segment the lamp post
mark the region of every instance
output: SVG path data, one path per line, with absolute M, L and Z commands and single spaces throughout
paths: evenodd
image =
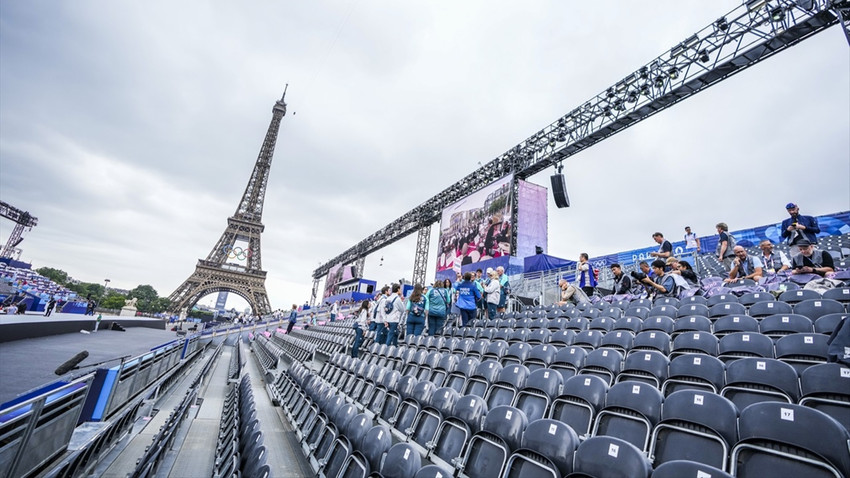
M 110 279 L 106 278 L 108 279 L 104 279 L 104 297 L 106 297 L 106 294 L 108 287 L 109 282 L 111 282 Z

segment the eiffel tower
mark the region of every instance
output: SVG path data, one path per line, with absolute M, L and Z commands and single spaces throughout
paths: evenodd
M 261 221 L 267 182 L 281 120 L 286 115 L 285 89 L 282 97 L 272 108 L 272 118 L 251 176 L 235 214 L 228 218 L 227 227 L 205 260 L 199 259 L 193 274 L 169 296 L 172 313 L 195 305 L 199 299 L 209 294 L 223 291 L 235 293 L 243 298 L 250 304 L 253 314 L 261 316 L 272 312 L 265 287 L 266 271 L 262 270 L 260 236 L 265 228 Z M 245 262 L 231 262 L 227 259 L 238 259 Z

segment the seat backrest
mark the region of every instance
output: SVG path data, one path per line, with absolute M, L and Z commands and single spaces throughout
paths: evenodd
M 709 313 L 709 308 L 705 304 L 697 303 L 689 303 L 681 305 L 679 308 L 677 315 L 679 317 L 695 315 L 698 316 L 703 316 L 707 317 Z
M 438 363 L 435 369 L 442 370 L 448 373 L 453 372 L 457 367 L 460 361 L 457 355 L 443 354 Z
M 510 345 L 505 352 L 504 357 L 514 357 L 520 361 L 524 361 L 528 356 L 531 351 L 532 346 L 528 344 L 523 342 L 518 342 Z
M 558 351 L 558 348 L 552 345 L 544 343 L 534 346 L 531 350 L 527 359 L 539 361 L 547 366 L 553 362 Z
M 594 348 L 598 346 L 604 334 L 604 333 L 598 330 L 584 330 L 576 335 L 573 343 L 576 345 L 588 345 Z
M 790 314 L 792 311 L 792 306 L 787 303 L 779 301 L 766 301 L 762 302 L 757 302 L 749 307 L 749 314 L 753 317 L 764 317 L 776 314 Z
M 801 392 L 803 397 L 810 397 L 820 395 L 844 396 L 843 401 L 847 402 L 850 401 L 850 388 L 847 383 L 850 379 L 850 369 L 846 366 L 836 363 L 827 363 L 823 364 L 814 365 L 805 369 L 800 375 Z
M 493 382 L 503 368 L 501 364 L 494 360 L 485 360 L 477 366 L 472 376 L 486 379 L 489 382 Z
M 712 323 L 706 316 L 698 315 L 690 315 L 677 318 L 674 325 L 674 333 L 690 331 L 697 331 L 712 332 Z
M 811 299 L 821 299 L 821 294 L 813 290 L 801 289 L 796 290 L 789 290 L 782 293 L 778 298 L 779 301 L 785 302 L 793 304 L 806 300 Z
M 582 476 L 614 478 L 649 478 L 651 471 L 651 466 L 642 451 L 630 443 L 615 437 L 603 436 L 594 436 L 582 442 L 576 450 L 574 457 L 573 472 Z
M 836 313 L 843 313 L 845 312 L 843 304 L 835 300 L 819 298 L 802 300 L 794 305 L 794 313 L 797 314 L 803 315 L 814 321 L 824 315 Z
M 528 424 L 528 420 L 524 412 L 512 406 L 498 406 L 489 411 L 484 420 L 481 430 L 501 438 L 506 444 L 511 451 L 515 450 L 520 447 L 522 435 Z
M 729 333 L 740 332 L 758 332 L 758 321 L 753 317 L 745 315 L 730 315 L 718 318 L 713 325 L 714 333 L 717 335 L 725 335 Z
M 761 302 L 771 302 L 776 300 L 773 295 L 767 292 L 751 292 L 743 295 L 738 299 L 740 303 L 746 306 L 750 306 L 756 303 Z
M 612 330 L 628 330 L 636 333 L 641 331 L 643 325 L 643 321 L 640 317 L 630 316 L 626 315 L 617 320 Z
M 538 390 L 544 393 L 551 398 L 553 398 L 559 395 L 564 382 L 562 375 L 555 370 L 547 368 L 541 368 L 530 373 L 525 383 L 525 389 L 529 389 Z
M 637 334 L 633 343 L 633 349 L 645 349 L 649 348 L 661 351 L 666 354 L 669 353 L 671 340 L 669 335 L 663 331 L 653 330 L 646 330 Z
M 807 451 L 822 458 L 844 476 L 850 476 L 850 456 L 847 449 L 850 432 L 832 418 L 821 412 L 804 406 L 772 402 L 763 402 L 751 405 L 741 412 L 739 423 L 739 446 L 753 443 L 757 446 L 766 441 L 780 445 L 790 445 Z M 736 446 L 732 461 L 734 467 L 736 453 L 740 449 Z M 780 470 L 762 470 L 762 473 L 775 473 Z M 755 471 L 751 469 L 741 473 L 748 476 Z M 762 459 L 753 463 L 765 463 Z M 748 463 L 742 463 L 741 467 L 746 467 Z M 793 462 L 796 457 L 789 457 Z
M 759 333 L 745 332 L 737 332 L 725 336 L 720 340 L 718 348 L 720 355 L 754 355 L 759 357 L 774 358 L 773 341 L 768 337 Z
M 778 314 L 765 317 L 759 321 L 760 332 L 765 335 L 786 335 L 792 333 L 812 333 L 814 330 L 812 321 L 807 317 L 802 315 L 801 314 Z
M 697 352 L 709 355 L 716 356 L 718 349 L 718 339 L 709 332 L 701 331 L 692 331 L 680 334 L 674 338 L 671 352 L 677 355 L 682 352 L 691 353 Z
M 549 343 L 555 344 L 572 345 L 575 338 L 576 332 L 573 330 L 558 330 L 551 335 L 549 339 Z
M 659 315 L 661 316 L 655 316 L 649 315 L 643 322 L 642 331 L 661 331 L 669 334 L 673 331 L 675 323 L 671 316 Z M 665 308 L 670 306 L 661 306 Z
M 729 389 L 742 387 L 760 390 L 768 388 L 775 392 L 779 392 L 785 395 L 790 403 L 796 403 L 800 396 L 797 373 L 793 367 L 777 359 L 748 357 L 739 359 L 728 363 L 726 369 L 726 385 L 721 394 L 731 398 L 740 408 L 744 408 L 733 396 Z
M 528 425 L 522 437 L 522 449 L 531 451 L 540 455 L 552 462 L 557 469 L 558 476 L 564 476 L 572 471 L 572 461 L 573 455 L 580 442 L 578 437 L 572 428 L 561 422 L 550 419 L 538 419 Z
M 402 399 L 409 397 L 419 382 L 415 376 L 409 375 L 405 375 L 400 378 L 397 383 L 395 387 L 395 391 L 400 395 Z
M 615 409 L 623 409 L 635 412 L 646 418 L 654 426 L 660 420 L 663 400 L 664 401 L 663 397 L 658 389 L 652 386 L 642 382 L 622 382 L 614 385 L 609 389 L 606 395 L 604 410 Z
M 727 315 L 736 315 L 734 314 L 743 315 L 748 313 L 745 305 L 735 302 L 725 302 L 723 303 L 719 303 L 714 305 L 709 308 L 709 317 L 719 317 Z
M 600 347 L 610 347 L 620 349 L 627 351 L 633 346 L 634 336 L 633 332 L 626 330 L 615 330 L 605 334 L 600 343 Z
M 708 298 L 706 305 L 710 308 L 718 304 L 725 303 L 739 303 L 738 297 L 732 294 L 718 294 L 712 296 Z
M 685 422 L 700 425 L 713 431 L 726 442 L 729 450 L 738 440 L 737 428 L 738 410 L 734 403 L 724 397 L 713 393 L 694 390 L 679 390 L 667 396 L 664 402 L 662 413 L 662 422 Z
M 375 470 L 380 469 L 381 461 L 385 453 L 389 450 L 392 445 L 392 436 L 390 431 L 385 425 L 376 425 L 369 430 L 357 446 L 368 462 L 371 468 Z
M 823 293 L 823 299 L 830 299 L 845 303 L 850 303 L 850 287 L 842 287 L 828 290 Z
M 554 363 L 559 363 L 572 365 L 576 368 L 580 368 L 584 365 L 588 352 L 583 348 L 576 346 L 568 346 L 560 349 L 556 354 Z
M 454 407 L 460 396 L 454 389 L 447 387 L 436 389 L 431 396 L 430 405 L 437 410 L 438 410 L 443 417 L 449 416 L 453 411 Z
M 452 412 L 452 416 L 467 424 L 469 428 L 473 433 L 478 431 L 482 424 L 483 418 L 487 415 L 488 411 L 486 402 L 482 397 L 474 395 L 465 395 L 458 398 Z
M 841 320 L 850 315 L 845 313 L 834 313 L 830 314 L 827 314 L 820 317 L 814 321 L 815 332 L 830 335 L 837 327 Z
M 509 384 L 516 389 L 519 389 L 524 387 L 530 373 L 526 366 L 519 364 L 512 364 L 503 368 L 499 373 L 498 378 L 495 383 Z
M 659 380 L 659 385 L 667 378 L 669 361 L 665 355 L 658 351 L 651 350 L 639 351 L 628 355 L 625 360 L 621 375 L 626 372 L 646 372 Z
M 689 354 L 675 357 L 670 361 L 668 379 L 691 378 L 699 378 L 713 385 L 714 389 L 719 392 L 725 384 L 725 367 L 724 363 L 715 357 L 702 354 Z
M 615 376 L 618 374 L 621 369 L 623 360 L 623 356 L 619 351 L 611 349 L 598 349 L 588 353 L 586 358 L 584 368 L 593 367 L 605 369 L 610 372 Z
M 390 448 L 381 468 L 381 474 L 386 477 L 409 478 L 413 478 L 421 467 L 421 458 L 419 454 L 413 446 L 407 443 L 397 443 Z

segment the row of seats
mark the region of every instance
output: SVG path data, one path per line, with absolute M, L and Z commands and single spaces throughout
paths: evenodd
M 256 417 L 257 413 L 252 391 L 250 375 L 246 373 L 239 382 L 233 383 L 229 389 L 224 402 L 215 456 L 215 464 L 213 478 L 242 476 L 262 478 L 269 477 L 270 469 L 266 462 L 266 450 L 263 444 L 263 437 L 259 421 Z
M 271 340 L 281 347 L 282 352 L 288 356 L 293 360 L 298 361 L 304 361 L 310 359 L 313 355 L 318 347 L 316 343 L 313 343 L 293 335 L 289 335 L 279 330 L 272 334 Z
M 546 403 L 548 408 L 558 395 L 569 394 L 569 381 L 577 377 L 593 376 L 594 380 L 584 385 L 600 383 L 605 386 L 594 385 L 596 398 L 602 396 L 607 388 L 622 382 L 641 382 L 658 389 L 662 397 L 683 389 L 696 389 L 727 396 L 741 408 L 764 395 L 789 403 L 811 404 L 816 396 L 831 394 L 850 402 L 850 386 L 846 380 L 839 380 L 842 369 L 834 364 L 813 365 L 799 372 L 786 363 L 773 359 L 744 358 L 725 364 L 716 358 L 701 354 L 682 355 L 668 362 L 660 353 L 652 351 L 631 354 L 623 361 L 619 352 L 604 350 L 585 355 L 582 349 L 564 349 L 575 352 L 576 360 L 565 358 L 550 365 L 529 362 L 504 366 L 493 360 L 479 361 L 473 358 L 458 360 L 457 356 L 446 355 L 438 362 L 424 363 L 418 367 L 405 364 L 402 370 L 344 356 L 338 354 L 319 373 L 329 384 L 340 389 L 354 400 L 368 406 L 375 383 L 403 394 L 420 384 L 422 388 L 432 390 L 445 387 L 464 395 L 478 395 L 492 407 L 508 403 L 526 389 L 544 391 L 550 399 Z M 826 411 L 850 429 L 850 408 Z M 741 393 L 741 387 L 759 389 L 765 392 Z M 544 416 L 552 410 L 546 408 L 539 415 Z
M 264 372 L 268 372 L 277 368 L 279 358 L 283 353 L 282 348 L 263 334 L 258 334 L 251 343 L 252 349 L 255 353 L 258 363 Z
M 427 461 L 436 464 L 429 472 L 470 476 L 563 476 L 571 472 L 603 476 L 648 476 L 653 466 L 664 473 L 670 468 L 700 469 L 693 462 L 731 471 L 750 465 L 740 457 L 775 453 L 762 442 L 769 436 L 817 454 L 824 459 L 813 464 L 789 454 L 781 457 L 797 466 L 820 470 L 831 467 L 845 474 L 849 468 L 846 458 L 848 433 L 846 428 L 821 411 L 794 404 L 769 403 L 768 393 L 744 406 L 739 423 L 735 399 L 703 390 L 682 388 L 664 398 L 656 388 L 639 381 L 626 381 L 610 386 L 596 376 L 575 376 L 561 392 L 554 392 L 545 378 L 561 379 L 555 370 L 536 369 L 532 385 L 517 391 L 498 382 L 485 388 L 484 397 L 404 376 L 395 371 L 386 371 L 380 379 L 357 376 L 338 364 L 349 360 L 338 355 L 317 374 L 300 364 L 281 374 L 277 384 L 284 396 L 283 404 L 309 452 L 326 472 L 323 476 L 367 476 L 363 474 L 350 474 L 352 447 L 336 448 L 341 436 L 354 445 L 371 430 L 381 431 L 383 440 L 360 440 L 363 454 L 375 465 L 387 451 L 382 470 L 391 462 L 394 476 L 414 476 Z M 798 434 L 802 430 L 815 431 L 832 439 L 829 444 L 820 444 Z M 842 374 L 837 364 L 820 365 L 833 383 Z M 788 427 L 781 428 L 789 413 L 798 418 L 796 434 L 788 434 Z M 600 467 L 620 463 L 623 454 L 619 475 Z M 760 391 L 741 387 L 735 398 Z M 585 391 L 597 390 L 596 405 L 591 404 L 593 394 Z M 692 463 L 663 466 L 684 459 Z M 389 430 L 397 444 L 386 440 Z M 398 456 L 390 456 L 395 448 Z
M 213 364 L 220 354 L 224 343 L 220 343 L 189 384 L 188 389 L 181 402 L 177 405 L 152 439 L 152 443 L 146 449 L 143 455 L 137 461 L 135 469 L 128 475 L 132 478 L 143 478 L 155 476 L 166 452 L 170 447 L 176 436 L 178 428 L 189 414 L 191 408 L 195 403 L 199 390 L 199 386 L 204 378 L 211 370 Z

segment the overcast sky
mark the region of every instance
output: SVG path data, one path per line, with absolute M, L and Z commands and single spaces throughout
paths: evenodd
M 270 174 L 264 212 L 263 265 L 273 308 L 309 300 L 312 270 L 521 141 L 737 6 L 739 1 L 592 2 L 386 1 L 180 2 L 4 2 L 0 8 L 0 199 L 37 216 L 40 224 L 24 236 L 22 261 L 63 269 L 77 279 L 129 289 L 147 283 L 165 297 L 193 272 L 197 259 L 208 255 L 238 205 L 271 118 L 271 108 L 289 82 L 288 113 L 283 121 Z M 732 230 L 781 221 L 787 201 L 798 202 L 803 214 L 825 214 L 850 209 L 850 57 L 843 33 L 836 26 L 566 160 L 564 170 L 573 207 L 557 210 L 549 197 L 549 254 L 574 260 L 581 251 L 594 256 L 651 245 L 656 229 L 677 240 L 687 224 L 699 235 L 713 234 L 715 222 L 726 221 Z M 365 275 L 381 284 L 412 276 L 415 234 L 367 258 Z M 429 281 L 433 278 L 438 226 L 432 228 Z M 0 238 L 4 243 L 14 224 L 0 218 Z M 550 168 L 529 179 L 549 187 Z

